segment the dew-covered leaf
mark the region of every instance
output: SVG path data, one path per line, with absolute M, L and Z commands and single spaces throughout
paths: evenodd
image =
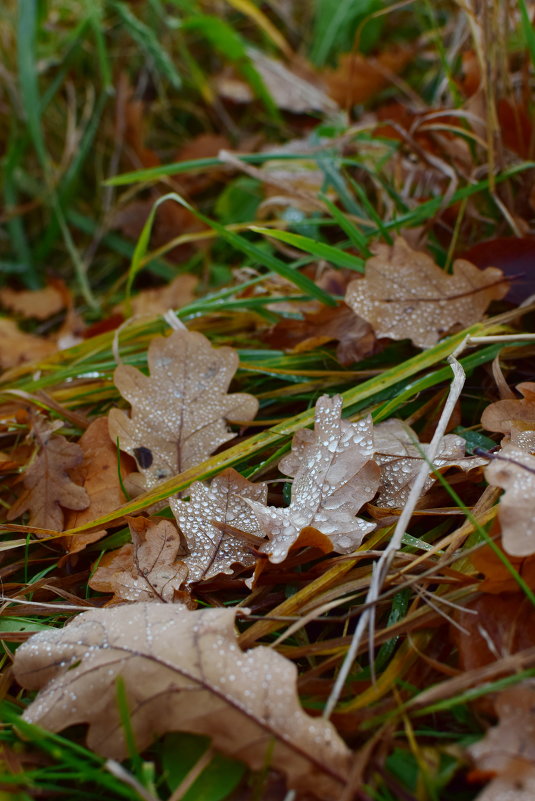
M 33 427 L 33 435 L 38 445 L 37 456 L 25 472 L 24 479 L 25 490 L 20 498 L 11 507 L 8 513 L 8 519 L 13 520 L 25 512 L 30 511 L 29 525 L 59 531 L 64 530 L 64 509 L 82 510 L 89 506 L 89 498 L 85 489 L 72 481 L 68 471 L 79 466 L 83 460 L 83 452 L 79 445 L 69 441 L 63 436 L 54 434 L 54 428 L 36 420 Z
M 452 276 L 438 267 L 429 255 L 412 249 L 403 238 L 398 237 L 392 246 L 381 244 L 376 246 L 374 256 L 366 262 L 366 278 L 357 278 L 348 285 L 345 301 L 356 313 L 372 324 L 377 336 L 399 340 L 409 338 L 418 347 L 430 347 L 456 326 L 466 327 L 482 319 L 484 312 L 492 300 L 501 298 L 507 293 L 508 285 L 500 270 L 490 267 L 482 271 L 466 260 L 454 261 Z
M 316 403 L 315 430 L 304 429 L 296 433 L 293 439 L 291 452 L 280 461 L 279 470 L 293 479 L 290 505 L 286 508 L 267 507 L 249 500 L 262 532 L 268 537 L 268 541 L 258 549 L 267 554 L 272 563 L 284 562 L 290 548 L 297 540 L 303 528 L 312 527 L 331 540 L 333 549 L 341 554 L 351 552 L 376 525 L 355 516 L 359 509 L 376 494 L 380 469 L 372 459 L 374 450 L 373 443 L 372 422 L 370 417 L 351 423 L 341 419 L 342 401 L 341 396 L 322 396 Z
M 378 507 L 402 508 L 407 500 L 410 490 L 428 450 L 429 444 L 419 443 L 416 433 L 403 420 L 391 419 L 374 426 L 375 459 L 381 467 L 381 479 L 379 493 L 375 503 Z M 488 464 L 485 459 L 465 456 L 465 440 L 458 435 L 448 434 L 443 437 L 433 464 L 434 468 L 443 469 L 447 467 L 456 466 L 465 471 Z M 430 465 L 429 475 L 425 483 L 422 495 L 437 481 Z
M 24 719 L 56 732 L 75 724 L 88 723 L 88 747 L 115 760 L 126 757 L 128 750 L 116 696 L 116 678 L 121 675 L 125 688 L 131 728 L 137 750 L 142 751 L 164 732 L 183 731 L 211 736 L 214 747 L 227 755 L 240 759 L 256 771 L 268 765 L 286 776 L 289 787 L 327 801 L 339 798 L 347 780 L 351 754 L 330 722 L 308 716 L 300 706 L 296 690 L 297 670 L 293 663 L 269 648 L 259 647 L 243 653 L 238 646 L 234 630 L 235 609 L 220 608 L 189 611 L 182 605 L 142 603 L 84 612 L 63 629 L 39 633 L 17 649 L 14 668 L 17 681 L 25 688 L 40 691 L 24 713 Z
M 118 409 L 111 409 L 109 416 L 109 430 L 112 441 L 119 439 L 120 447 L 136 459 L 142 478 L 142 486 L 149 490 L 164 480 L 202 462 L 221 445 L 234 437 L 227 427 L 227 420 L 250 421 L 255 415 L 259 406 L 257 400 L 249 394 L 227 394 L 228 387 L 238 366 L 238 354 L 230 347 L 213 348 L 207 338 L 199 333 L 179 329 L 166 338 L 156 337 L 149 346 L 148 359 L 150 373 L 148 377 L 132 366 L 120 365 L 115 371 L 114 380 L 123 397 L 132 405 L 130 416 Z
M 188 569 L 182 560 L 178 558 L 181 548 L 180 535 L 171 521 L 164 519 L 157 521 L 139 517 L 128 517 L 128 522 L 132 538 L 132 547 L 124 546 L 98 566 L 89 583 L 92 588 L 101 591 L 114 593 L 114 601 L 152 601 L 157 600 L 168 603 L 183 599 L 179 592 L 188 575 Z
M 515 556 L 526 556 L 535 553 L 535 457 L 517 446 L 511 444 L 503 447 L 486 468 L 485 476 L 489 484 L 504 489 L 506 493 L 500 498 L 499 509 L 499 519 L 502 531 L 502 543 L 505 551 Z
M 170 506 L 186 539 L 189 551 L 184 561 L 189 570 L 189 582 L 206 580 L 222 573 L 231 574 L 233 565 L 251 566 L 256 562 L 250 543 L 225 531 L 224 526 L 230 527 L 257 537 L 263 536 L 254 513 L 245 498 L 265 506 L 267 498 L 267 485 L 263 483 L 253 484 L 232 469 L 227 469 L 213 479 L 209 485 L 194 481 L 190 488 L 190 500 L 186 502 L 175 498 L 170 499 Z

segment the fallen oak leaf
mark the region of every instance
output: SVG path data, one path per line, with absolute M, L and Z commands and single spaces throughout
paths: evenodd
M 264 768 L 266 763 L 286 776 L 289 787 L 327 801 L 339 798 L 348 777 L 351 753 L 330 722 L 307 715 L 300 706 L 296 690 L 297 669 L 291 662 L 268 647 L 257 647 L 245 653 L 238 647 L 234 630 L 235 609 L 220 608 L 191 611 L 180 605 L 142 603 L 84 612 L 63 629 L 38 633 L 17 649 L 14 667 L 16 679 L 26 689 L 41 690 L 23 714 L 24 719 L 55 732 L 75 724 L 88 722 L 87 746 L 108 758 L 123 759 L 128 752 L 116 696 L 115 679 L 121 675 L 125 686 L 131 731 L 140 752 L 166 731 L 184 731 L 211 736 L 214 748 L 245 762 L 253 771 Z
M 57 345 L 49 340 L 38 337 L 21 331 L 15 322 L 5 318 L 0 318 L 0 368 L 7 368 L 15 367 L 27 361 L 37 361 L 57 352 Z
M 157 337 L 152 340 L 148 350 L 149 378 L 132 366 L 121 365 L 115 369 L 114 382 L 122 395 L 132 406 L 130 418 L 123 410 L 112 409 L 109 414 L 109 433 L 113 442 L 119 440 L 120 448 L 135 458 L 140 471 L 139 482 L 145 489 L 152 489 L 164 480 L 202 462 L 220 446 L 236 435 L 227 430 L 227 419 L 247 421 L 255 417 L 259 403 L 253 396 L 243 393 L 227 394 L 229 384 L 238 366 L 238 354 L 230 347 L 213 348 L 205 336 L 197 332 L 177 329 L 167 338 Z
M 180 274 L 169 283 L 161 287 L 143 290 L 128 301 L 123 301 L 112 310 L 116 313 L 125 314 L 129 312 L 133 315 L 155 315 L 163 313 L 169 309 L 178 309 L 190 303 L 195 299 L 194 290 L 198 283 L 198 278 L 190 274 Z
M 374 505 L 379 507 L 394 508 L 403 508 L 411 491 L 412 485 L 421 468 L 422 459 L 425 459 L 429 443 L 419 443 L 416 433 L 403 421 L 396 419 L 391 419 L 374 426 L 375 459 L 381 467 L 381 477 L 379 493 Z M 433 465 L 429 466 L 429 474 L 422 491 L 422 496 L 437 480 L 433 474 L 433 469 L 443 469 L 454 466 L 460 467 L 464 472 L 487 464 L 487 460 L 479 457 L 465 457 L 465 440 L 458 435 L 448 434 L 442 438 Z
M 424 348 L 432 346 L 455 326 L 466 327 L 480 320 L 491 300 L 503 298 L 508 289 L 508 284 L 501 271 L 492 267 L 480 270 L 469 262 L 459 259 L 454 262 L 452 276 L 442 271 L 426 253 L 415 251 L 399 236 L 392 246 L 380 244 L 375 247 L 375 255 L 366 262 L 366 277 L 356 279 L 348 285 L 345 301 L 356 313 L 372 325 L 377 336 L 399 340 L 409 338 L 416 346 Z
M 325 307 L 317 313 L 304 313 L 302 320 L 292 319 L 283 319 L 278 323 L 264 336 L 264 340 L 274 347 L 278 348 L 291 349 L 295 354 L 313 349 L 333 340 L 337 341 L 336 356 L 341 365 L 346 366 L 372 355 L 376 349 L 376 338 L 370 325 L 344 303 L 335 308 Z
M 24 477 L 25 492 L 10 508 L 7 515 L 8 520 L 13 520 L 29 510 L 30 511 L 29 526 L 59 531 L 64 529 L 64 508 L 74 510 L 84 510 L 89 504 L 89 498 L 85 489 L 72 481 L 68 471 L 80 465 L 83 460 L 83 452 L 78 444 L 67 441 L 64 436 L 54 434 L 54 429 L 36 419 L 33 428 L 33 432 L 39 447 L 38 455 L 26 471 Z
M 72 511 L 68 513 L 65 522 L 65 529 L 75 528 L 114 511 L 126 501 L 120 482 L 132 471 L 131 459 L 125 454 L 121 454 L 118 462 L 117 447 L 111 442 L 108 431 L 108 417 L 101 417 L 93 420 L 80 439 L 79 444 L 83 454 L 83 462 L 69 473 L 74 481 L 84 487 L 89 499 L 89 505 L 81 511 Z M 95 531 L 85 532 L 66 538 L 65 547 L 71 553 L 78 552 L 91 543 L 100 540 L 106 533 L 106 529 Z
M 500 499 L 498 515 L 502 531 L 502 544 L 505 551 L 514 556 L 527 556 L 535 553 L 535 457 L 517 446 L 510 444 L 503 447 L 486 468 L 485 477 L 489 484 L 506 490 Z
M 170 506 L 188 545 L 189 554 L 183 559 L 189 570 L 188 583 L 209 579 L 221 573 L 232 574 L 232 565 L 252 566 L 257 560 L 248 542 L 228 533 L 231 527 L 256 536 L 262 536 L 254 513 L 246 499 L 265 505 L 267 498 L 267 485 L 263 483 L 254 484 L 243 477 L 233 469 L 229 468 L 214 478 L 209 485 L 194 481 L 190 488 L 190 500 L 186 502 L 175 498 L 170 498 Z M 226 530 L 217 524 L 227 525 Z
M 55 284 L 50 284 L 44 288 L 37 290 L 15 290 L 9 287 L 3 287 L 0 291 L 0 303 L 7 309 L 25 318 L 34 318 L 38 320 L 45 320 L 65 308 L 65 295 Z
M 181 542 L 180 535 L 171 521 L 165 519 L 154 522 L 142 517 L 126 517 L 132 537 L 133 548 L 131 553 L 132 561 L 128 567 L 113 574 L 110 579 L 110 588 L 114 593 L 117 600 L 134 601 L 150 601 L 159 600 L 167 603 L 175 601 L 180 589 L 188 576 L 188 569 L 184 562 L 177 558 L 181 550 Z M 94 578 L 99 574 L 97 569 Z
M 324 395 L 316 402 L 315 430 L 303 429 L 294 435 L 291 452 L 279 462 L 279 471 L 294 478 L 290 505 L 286 508 L 267 507 L 255 501 L 247 501 L 256 516 L 260 529 L 269 539 L 259 550 L 267 554 L 271 562 L 280 563 L 285 559 L 304 528 L 311 527 L 331 539 L 333 551 L 346 554 L 358 547 L 365 535 L 375 528 L 375 524 L 367 522 L 355 516 L 358 510 L 375 495 L 379 481 L 379 468 L 372 459 L 374 451 L 371 416 L 352 424 L 341 419 L 342 396 L 331 397 Z

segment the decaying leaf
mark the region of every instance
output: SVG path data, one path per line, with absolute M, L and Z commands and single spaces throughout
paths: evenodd
M 516 580 L 507 567 L 489 545 L 482 543 L 482 545 L 470 555 L 470 559 L 476 570 L 483 574 L 484 578 L 478 585 L 479 592 L 491 594 L 512 593 L 518 593 L 522 591 Z M 531 555 L 527 557 L 513 557 L 509 555 L 508 559 L 529 587 L 535 587 L 535 556 Z M 496 531 L 494 525 L 490 533 L 493 538 Z M 495 542 L 496 546 L 500 547 L 500 541 Z
M 43 359 L 57 351 L 56 344 L 48 340 L 21 331 L 13 320 L 2 318 L 0 322 L 0 368 L 7 368 L 14 367 L 25 362 Z
M 292 451 L 280 461 L 279 468 L 283 473 L 294 478 L 290 505 L 286 508 L 266 507 L 255 501 L 248 501 L 256 516 L 260 529 L 270 540 L 258 549 L 267 554 L 272 563 L 284 562 L 290 548 L 297 540 L 302 529 L 310 526 L 331 539 L 333 550 L 340 553 L 348 553 L 360 544 L 365 534 L 369 533 L 376 526 L 355 516 L 358 510 L 376 494 L 380 469 L 372 460 L 374 449 L 373 443 L 372 422 L 370 417 L 351 423 L 341 419 L 342 400 L 340 396 L 322 396 L 316 403 L 315 428 L 298 431 L 293 438 Z
M 54 434 L 54 428 L 35 421 L 33 432 L 39 448 L 37 456 L 26 472 L 24 478 L 25 492 L 8 511 L 8 519 L 13 520 L 25 512 L 30 511 L 29 525 L 62 532 L 64 526 L 64 509 L 79 510 L 85 509 L 89 504 L 89 498 L 85 489 L 72 481 L 68 471 L 80 465 L 83 460 L 83 452 L 78 444 L 67 441 L 63 436 Z
M 109 580 L 109 588 L 115 595 L 117 600 L 132 601 L 149 601 L 158 600 L 169 603 L 174 601 L 188 574 L 188 569 L 184 562 L 177 558 L 181 548 L 181 537 L 172 522 L 168 520 L 152 521 L 142 517 L 129 517 L 128 522 L 132 538 L 131 563 L 126 567 L 113 573 Z M 98 580 L 98 568 L 93 579 Z M 94 580 L 90 586 L 96 586 Z
M 517 389 L 521 394 L 523 398 L 515 399 L 506 399 L 495 402 L 486 407 L 481 418 L 482 426 L 488 430 L 504 434 L 503 444 L 510 442 L 525 450 L 532 450 L 535 434 L 535 382 L 525 382 L 517 385 Z
M 141 603 L 85 612 L 63 629 L 39 633 L 18 648 L 15 659 L 15 679 L 26 688 L 41 690 L 24 713 L 25 719 L 56 732 L 74 724 L 89 722 L 88 747 L 108 757 L 122 759 L 128 752 L 117 702 L 115 677 L 122 676 L 125 685 L 130 723 L 137 749 L 141 751 L 162 734 L 169 731 L 185 731 L 211 736 L 215 748 L 246 763 L 256 771 L 268 765 L 286 775 L 289 787 L 322 799 L 339 798 L 348 774 L 351 754 L 330 722 L 308 716 L 299 705 L 296 689 L 297 667 L 270 648 L 258 647 L 244 653 L 238 647 L 234 631 L 235 609 L 221 608 L 190 611 L 180 605 Z
M 485 469 L 485 477 L 490 485 L 500 487 L 506 491 L 500 499 L 499 508 L 499 519 L 502 530 L 502 543 L 505 551 L 515 556 L 525 556 L 535 553 L 535 456 L 514 445 L 505 445 Z
M 290 349 L 295 353 L 313 349 L 333 340 L 338 341 L 336 352 L 337 359 L 344 366 L 357 362 L 373 354 L 376 346 L 376 338 L 369 323 L 362 319 L 344 303 L 335 308 L 325 307 L 317 313 L 305 313 L 302 320 L 292 319 L 281 320 L 264 338 L 272 347 Z
M 375 459 L 381 467 L 381 478 L 379 494 L 375 502 L 376 506 L 392 508 L 403 508 L 430 444 L 419 443 L 416 433 L 403 421 L 396 419 L 391 419 L 374 426 Z M 449 434 L 442 438 L 433 466 L 438 469 L 454 466 L 460 467 L 464 471 L 488 464 L 487 460 L 477 457 L 465 457 L 465 442 L 461 436 Z M 436 482 L 430 465 L 429 470 L 430 474 L 425 483 L 422 495 Z
M 115 371 L 114 380 L 123 397 L 128 400 L 132 408 L 130 417 L 120 409 L 111 409 L 109 416 L 109 432 L 113 442 L 119 440 L 120 448 L 134 457 L 140 470 L 143 484 L 146 489 L 152 488 L 162 481 L 204 461 L 215 449 L 235 436 L 227 428 L 227 420 L 248 421 L 254 417 L 258 408 L 258 402 L 253 396 L 245 394 L 227 394 L 229 384 L 238 366 L 238 354 L 229 347 L 213 348 L 207 338 L 199 333 L 179 329 L 166 338 L 158 337 L 152 340 L 148 350 L 149 378 L 132 366 L 120 365 Z
M 491 267 L 481 271 L 469 262 L 460 259 L 454 262 L 452 276 L 442 271 L 426 253 L 415 251 L 399 236 L 392 247 L 382 244 L 376 246 L 374 256 L 366 262 L 366 278 L 358 278 L 349 284 L 344 301 L 359 315 L 371 323 L 377 336 L 399 340 L 407 338 L 420 347 L 430 347 L 456 326 L 466 327 L 480 320 L 491 300 L 502 298 L 507 293 L 508 285 L 501 271 Z
M 133 315 L 156 315 L 171 309 L 177 309 L 192 302 L 195 298 L 194 291 L 199 279 L 190 274 L 180 274 L 171 282 L 161 287 L 143 290 L 133 297 L 129 304 L 125 301 L 115 307 L 114 311 L 123 313 L 130 310 Z
M 264 506 L 267 499 L 267 485 L 263 483 L 253 484 L 232 469 L 227 469 L 213 479 L 209 486 L 195 481 L 190 488 L 190 501 L 186 502 L 175 498 L 170 499 L 170 506 L 186 539 L 190 553 L 183 559 L 189 570 L 189 582 L 206 580 L 221 573 L 232 574 L 232 565 L 252 566 L 255 562 L 255 557 L 248 542 L 217 527 L 214 523 L 224 524 L 254 536 L 263 536 L 254 513 L 245 499 L 250 499 Z
M 529 679 L 503 691 L 496 697 L 495 706 L 499 721 L 497 725 L 489 729 L 483 739 L 468 748 L 479 770 L 496 776 L 478 797 L 476 801 L 531 801 L 535 796 L 535 683 Z
M 65 306 L 65 296 L 59 288 L 51 284 L 42 289 L 36 290 L 22 290 L 18 291 L 8 287 L 0 288 L 0 303 L 7 309 L 23 317 L 44 320 L 62 310 Z
M 84 487 L 89 499 L 89 505 L 82 511 L 72 511 L 66 514 L 65 529 L 74 528 L 114 511 L 126 501 L 121 486 L 118 470 L 117 447 L 111 442 L 108 431 L 108 421 L 106 417 L 100 417 L 92 422 L 82 436 L 79 442 L 83 455 L 83 462 L 70 472 L 72 480 Z M 66 538 L 66 548 L 71 553 L 80 551 L 89 544 L 98 540 L 106 534 L 105 530 L 85 532 Z M 120 458 L 121 475 L 123 480 L 132 469 L 129 456 L 121 453 Z

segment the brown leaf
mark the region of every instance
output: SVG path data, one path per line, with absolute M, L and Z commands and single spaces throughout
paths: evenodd
M 149 378 L 132 366 L 120 365 L 115 371 L 114 380 L 119 390 L 132 406 L 131 417 L 119 409 L 111 409 L 109 416 L 109 430 L 112 441 L 119 439 L 120 447 L 135 458 L 147 489 L 155 487 L 162 481 L 204 461 L 217 448 L 235 436 L 227 430 L 227 420 L 249 421 L 254 417 L 258 408 L 258 401 L 249 394 L 227 394 L 229 384 L 238 366 L 238 354 L 229 347 L 213 348 L 207 338 L 199 333 L 179 329 L 166 338 L 158 337 L 152 340 L 148 350 Z
M 0 302 L 3 306 L 16 314 L 26 318 L 34 318 L 40 320 L 44 320 L 62 310 L 65 306 L 65 300 L 64 295 L 57 286 L 49 285 L 43 289 L 37 290 L 23 290 L 19 291 L 6 287 L 0 289 Z
M 500 692 L 495 703 L 499 721 L 497 725 L 489 729 L 482 740 L 469 747 L 469 751 L 479 770 L 497 775 L 477 798 L 477 801 L 531 801 L 535 796 L 535 682 L 528 680 Z
M 398 45 L 382 51 L 374 58 L 366 56 L 360 53 L 348 53 L 341 56 L 339 60 L 339 65 L 334 69 L 326 70 L 324 74 L 330 96 L 341 106 L 345 108 L 358 104 L 366 103 L 391 83 L 394 76 L 402 71 L 414 57 L 414 48 Z
M 535 382 L 525 382 L 517 385 L 517 390 L 523 395 L 522 399 L 506 399 L 495 402 L 486 407 L 481 418 L 481 425 L 488 430 L 501 433 L 505 435 L 503 442 L 505 444 L 513 439 L 515 444 L 522 448 L 522 439 L 527 440 L 525 450 L 531 450 L 532 439 L 535 432 Z M 522 431 L 526 433 L 522 437 Z
M 131 299 L 130 306 L 132 315 L 156 315 L 171 309 L 178 309 L 192 302 L 195 298 L 194 290 L 199 281 L 195 276 L 188 274 L 180 274 L 171 282 L 161 287 L 143 290 Z M 114 312 L 126 313 L 129 307 L 127 301 L 123 302 L 114 308 Z
M 157 600 L 168 603 L 173 602 L 188 574 L 188 569 L 184 562 L 177 558 L 181 548 L 180 536 L 172 522 L 167 520 L 152 521 L 142 517 L 127 517 L 132 539 L 131 562 L 121 570 L 117 570 L 109 578 L 109 591 L 113 591 L 116 600 L 129 601 L 152 601 Z M 104 573 L 99 574 L 100 566 L 89 583 L 94 588 L 102 584 Z M 105 567 L 107 576 L 111 564 Z
M 85 489 L 72 481 L 69 475 L 69 470 L 80 465 L 83 460 L 83 452 L 79 445 L 68 441 L 62 435 L 54 435 L 53 431 L 37 421 L 33 430 L 39 446 L 38 455 L 26 471 L 24 478 L 25 492 L 10 509 L 7 516 L 8 520 L 12 520 L 29 510 L 30 514 L 29 525 L 42 528 L 62 531 L 64 527 L 64 513 L 63 508 L 75 510 L 85 509 L 89 503 L 89 498 Z
M 39 633 L 17 649 L 14 668 L 17 681 L 28 689 L 41 689 L 37 697 L 24 712 L 24 719 L 56 732 L 77 723 L 89 722 L 88 747 L 108 757 L 122 759 L 128 752 L 116 697 L 116 677 L 122 676 L 126 690 L 129 719 L 137 749 L 141 751 L 167 731 L 186 731 L 210 736 L 216 749 L 246 762 L 253 770 L 261 770 L 267 764 L 286 775 L 289 787 L 329 801 L 339 798 L 347 779 L 351 754 L 330 722 L 304 714 L 296 693 L 297 670 L 292 663 L 271 649 L 259 646 L 243 654 L 237 644 L 234 629 L 235 610 L 223 608 L 188 611 L 180 605 L 142 603 L 86 612 L 62 629 Z
M 525 649 L 535 646 L 535 627 L 524 625 L 532 612 L 531 601 L 523 595 L 519 597 L 518 593 L 505 593 L 501 594 L 484 594 L 467 604 L 464 610 L 456 614 L 456 620 L 463 629 L 451 627 L 458 648 L 460 668 L 464 671 L 470 671 L 492 663 L 499 659 Z
M 361 360 L 373 354 L 376 347 L 376 339 L 370 324 L 355 314 L 345 303 L 335 308 L 325 307 L 317 313 L 305 313 L 302 320 L 290 319 L 281 320 L 264 338 L 272 347 L 290 349 L 295 353 L 304 352 L 318 347 L 333 340 L 338 340 L 336 354 L 339 362 L 345 366 Z
M 485 576 L 478 586 L 478 590 L 483 593 L 498 594 L 508 592 L 521 592 L 521 588 L 506 566 L 488 545 L 484 544 L 470 555 L 470 559 L 475 568 Z M 511 563 L 529 587 L 535 589 L 535 555 L 523 558 L 508 557 Z M 491 535 L 495 532 L 493 527 Z M 499 548 L 500 543 L 496 543 Z
M 490 267 L 483 271 L 466 261 L 458 260 L 454 262 L 452 276 L 441 270 L 427 254 L 412 250 L 402 238 L 398 237 L 392 247 L 382 244 L 375 247 L 375 255 L 366 263 L 366 277 L 357 279 L 348 286 L 345 301 L 355 312 L 371 323 L 378 337 L 382 336 L 397 340 L 408 338 L 416 345 L 423 348 L 431 346 L 456 326 L 466 327 L 480 320 L 490 302 L 505 295 L 508 287 L 500 270 Z
M 502 543 L 505 551 L 515 556 L 527 556 L 535 553 L 535 456 L 514 445 L 505 445 L 485 469 L 485 477 L 489 484 L 504 489 L 505 493 L 500 499 L 498 515 L 502 531 Z
M 265 483 L 253 484 L 232 469 L 227 469 L 213 479 L 209 486 L 200 482 L 194 482 L 190 488 L 190 501 L 186 502 L 175 498 L 170 499 L 170 506 L 187 541 L 189 553 L 183 560 L 189 569 L 189 582 L 206 580 L 222 573 L 231 574 L 233 565 L 253 566 L 255 557 L 250 546 L 245 542 L 222 531 L 214 523 L 221 523 L 257 536 L 262 536 L 254 513 L 244 499 L 248 498 L 264 506 L 267 499 L 267 487 Z
M 380 468 L 372 461 L 373 451 L 372 423 L 370 416 L 353 424 L 341 419 L 342 398 L 323 396 L 316 403 L 315 426 L 314 431 L 306 429 L 297 432 L 293 439 L 291 452 L 280 461 L 279 468 L 282 473 L 294 477 L 290 505 L 286 508 L 267 507 L 253 501 L 248 501 L 255 514 L 260 528 L 270 541 L 259 548 L 268 555 L 271 563 L 283 562 L 304 527 L 311 526 L 331 539 L 333 550 L 339 553 L 348 553 L 358 546 L 365 535 L 375 528 L 374 524 L 355 517 L 358 510 L 376 494 Z
M 89 498 L 89 505 L 82 511 L 72 511 L 66 514 L 65 529 L 75 528 L 114 511 L 126 501 L 121 486 L 118 473 L 117 447 L 111 442 L 108 431 L 108 419 L 100 416 L 91 423 L 80 439 L 79 445 L 83 453 L 83 462 L 72 470 L 71 477 L 76 483 L 83 486 Z M 106 534 L 106 529 L 92 532 L 85 532 L 66 538 L 65 546 L 70 553 L 79 552 L 89 544 L 98 540 Z M 124 480 L 132 468 L 131 459 L 124 454 L 120 454 L 121 475 Z
M 88 581 L 90 587 L 97 592 L 108 593 L 115 593 L 113 582 L 114 578 L 117 573 L 123 571 L 130 571 L 134 562 L 134 545 L 131 543 L 127 543 L 120 548 L 112 551 L 106 552 L 102 558 L 98 560 L 98 565 L 95 571 Z
M 478 243 L 461 254 L 461 258 L 466 259 L 482 269 L 491 266 L 498 267 L 511 282 L 506 299 L 518 305 L 535 293 L 535 237 L 499 237 Z
M 391 419 L 374 426 L 375 459 L 381 467 L 381 478 L 379 494 L 375 502 L 378 507 L 402 508 L 406 502 L 414 481 L 421 467 L 422 461 L 430 445 L 419 442 L 416 433 L 402 421 L 397 419 Z M 438 469 L 456 466 L 465 471 L 487 464 L 487 460 L 477 457 L 465 457 L 465 442 L 461 436 L 449 434 L 442 438 L 433 466 Z M 436 482 L 430 465 L 429 470 L 430 474 L 425 483 L 422 495 Z
M 9 368 L 17 366 L 25 362 L 43 359 L 52 354 L 57 352 L 57 346 L 53 342 L 21 331 L 13 320 L 2 318 L 0 322 L 0 367 Z

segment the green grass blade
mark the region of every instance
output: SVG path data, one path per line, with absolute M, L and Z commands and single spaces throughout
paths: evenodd
M 250 226 L 250 230 L 263 235 L 286 243 L 318 258 L 324 259 L 338 266 L 364 273 L 364 260 L 351 254 L 347 253 L 340 248 L 316 241 L 310 238 L 305 236 L 284 231 L 263 228 L 258 226 Z

